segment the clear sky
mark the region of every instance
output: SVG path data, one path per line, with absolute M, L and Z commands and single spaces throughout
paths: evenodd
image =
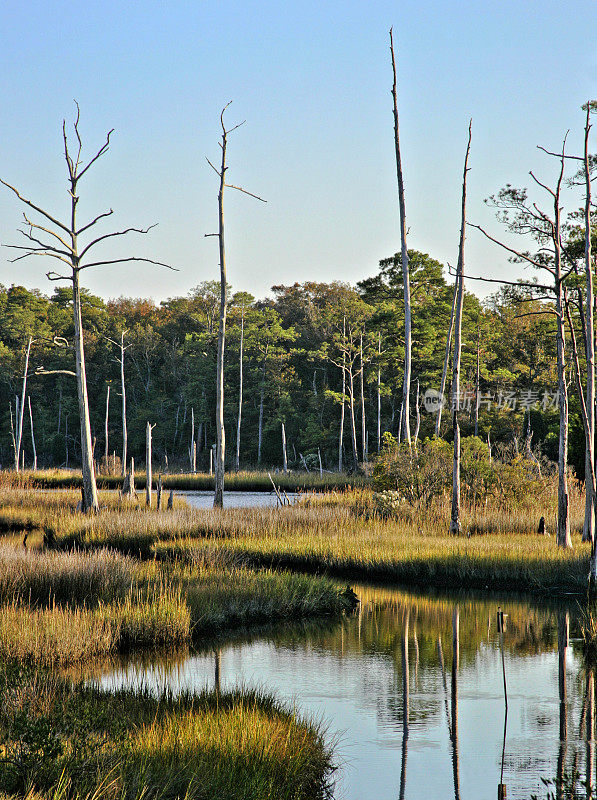
M 569 128 L 571 150 L 580 150 L 583 120 L 580 104 L 597 96 L 596 0 L 463 0 L 459 2 L 318 0 L 290 2 L 217 0 L 128 1 L 4 0 L 0 10 L 2 41 L 0 94 L 3 116 L 0 175 L 57 214 L 65 214 L 68 198 L 61 149 L 61 119 L 72 119 L 75 97 L 81 106 L 81 128 L 88 155 L 100 146 L 108 128 L 115 128 L 110 151 L 82 181 L 79 209 L 82 220 L 112 206 L 111 226 L 160 224 L 147 237 L 134 237 L 105 252 L 115 258 L 137 253 L 178 266 L 178 273 L 147 265 L 112 266 L 85 273 L 85 285 L 102 296 L 151 296 L 156 300 L 187 293 L 197 282 L 218 278 L 217 239 L 203 237 L 217 226 L 217 179 L 204 158 L 219 159 L 219 113 L 225 102 L 234 101 L 226 115 L 230 124 L 248 120 L 229 140 L 229 180 L 268 199 L 267 206 L 239 193 L 228 192 L 226 218 L 229 282 L 262 297 L 273 284 L 309 280 L 354 282 L 376 272 L 378 261 L 400 248 L 391 104 L 388 30 L 392 24 L 398 55 L 399 103 L 410 247 L 425 251 L 443 262 L 457 262 L 460 186 L 468 120 L 473 117 L 469 218 L 499 233 L 499 226 L 482 200 L 505 184 L 527 185 L 529 168 L 550 181 L 556 166 L 535 145 L 557 148 Z M 523 273 L 472 230 L 467 245 L 468 273 L 511 277 Z M 0 281 L 53 291 L 44 274 L 52 265 L 39 258 L 10 265 L 10 250 L 0 250 Z M 20 213 L 19 203 L 5 189 L 0 194 L 0 241 L 14 244 Z

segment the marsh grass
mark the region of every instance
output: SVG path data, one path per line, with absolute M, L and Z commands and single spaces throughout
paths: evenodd
M 365 485 L 366 479 L 362 476 L 343 473 L 325 473 L 321 476 L 316 472 L 273 473 L 272 477 L 277 486 L 287 491 L 318 491 L 334 489 L 347 489 Z M 51 469 L 34 472 L 28 471 L 19 474 L 9 471 L 0 472 L 0 486 L 54 489 L 66 489 L 79 488 L 81 484 L 81 472 L 76 470 Z M 272 492 L 272 485 L 267 471 L 259 470 L 244 470 L 237 472 L 226 472 L 226 490 L 231 491 Z M 163 474 L 163 484 L 166 489 L 191 490 L 214 490 L 214 477 L 208 473 L 180 473 L 178 474 Z M 98 489 L 116 489 L 121 488 L 123 480 L 121 476 L 97 475 Z M 145 473 L 141 471 L 135 474 L 135 483 L 138 488 L 145 489 Z
M 3 667 L 0 682 L 4 701 L 0 710 L 1 745 L 0 756 L 8 760 L 0 774 L 0 791 L 12 793 L 11 797 L 46 798 L 133 800 L 146 797 L 159 800 L 224 798 L 250 800 L 315 800 L 326 797 L 333 769 L 330 750 L 320 726 L 308 719 L 300 718 L 269 695 L 247 690 L 225 693 L 184 694 L 175 699 L 167 695 L 155 698 L 142 691 L 104 692 L 79 683 L 72 684 L 55 676 Z

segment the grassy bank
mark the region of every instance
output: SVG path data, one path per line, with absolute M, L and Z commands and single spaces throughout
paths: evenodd
M 150 797 L 154 800 L 210 800 L 216 798 L 251 800 L 314 800 L 325 797 L 332 772 L 331 752 L 324 741 L 321 729 L 311 721 L 302 719 L 267 695 L 256 692 L 212 693 L 154 698 L 145 693 L 130 691 L 108 693 L 46 673 L 0 663 L 0 693 L 4 700 L 0 708 L 0 797 L 54 800 L 137 800 Z
M 340 490 L 362 486 L 365 480 L 362 476 L 343 473 L 324 473 L 295 471 L 287 473 L 271 473 L 276 486 L 288 492 Z M 9 471 L 0 472 L 0 484 L 26 485 L 32 488 L 57 489 L 80 488 L 82 482 L 80 470 L 52 470 L 26 471 L 19 474 Z M 237 472 L 227 472 L 225 480 L 226 490 L 233 491 L 270 492 L 273 488 L 267 471 L 245 470 Z M 162 474 L 164 488 L 168 490 L 214 490 L 214 477 L 208 473 Z M 100 489 L 121 489 L 123 479 L 120 475 L 97 475 L 97 482 Z M 135 483 L 138 489 L 145 489 L 145 473 L 142 471 L 135 474 Z M 157 469 L 154 473 L 154 481 L 157 481 Z

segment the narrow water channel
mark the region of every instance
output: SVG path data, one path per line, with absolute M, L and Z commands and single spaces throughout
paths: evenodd
M 594 677 L 584 662 L 579 642 L 566 632 L 575 630 L 575 608 L 544 607 L 522 601 L 435 597 L 401 590 L 357 587 L 362 602 L 358 614 L 340 621 L 279 629 L 251 639 L 237 639 L 204 652 L 152 662 L 130 662 L 96 678 L 105 687 L 144 685 L 154 689 L 201 689 L 219 680 L 221 687 L 261 686 L 294 704 L 298 710 L 324 720 L 339 765 L 333 797 L 346 800 L 398 798 L 440 800 L 496 800 L 499 783 L 504 784 L 508 800 L 529 800 L 533 794 L 545 799 L 547 791 L 541 780 L 577 770 L 583 780 L 594 777 L 595 752 L 589 731 L 594 722 L 594 697 L 589 690 Z M 504 636 L 504 660 L 508 700 L 506 735 L 502 653 L 495 620 L 498 605 L 508 614 Z

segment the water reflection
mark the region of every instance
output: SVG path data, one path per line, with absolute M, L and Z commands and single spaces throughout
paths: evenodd
M 547 797 L 541 778 L 557 780 L 556 797 L 564 797 L 565 776 L 580 771 L 588 799 L 595 785 L 595 668 L 585 665 L 575 634 L 575 610 L 509 600 L 439 597 L 394 590 L 362 587 L 357 590 L 362 602 L 356 616 L 336 622 L 272 629 L 206 645 L 205 649 L 153 662 L 129 661 L 94 676 L 104 686 L 143 684 L 151 689 L 226 688 L 239 684 L 262 686 L 297 704 L 298 709 L 325 719 L 331 737 L 340 736 L 337 752 L 340 766 L 336 797 L 351 800 L 366 798 L 413 800 L 420 798 L 494 800 L 497 794 L 512 800 L 529 800 L 532 794 Z M 492 624 L 499 604 L 509 617 L 501 651 L 498 627 Z M 507 699 L 505 695 L 503 667 L 507 678 Z

